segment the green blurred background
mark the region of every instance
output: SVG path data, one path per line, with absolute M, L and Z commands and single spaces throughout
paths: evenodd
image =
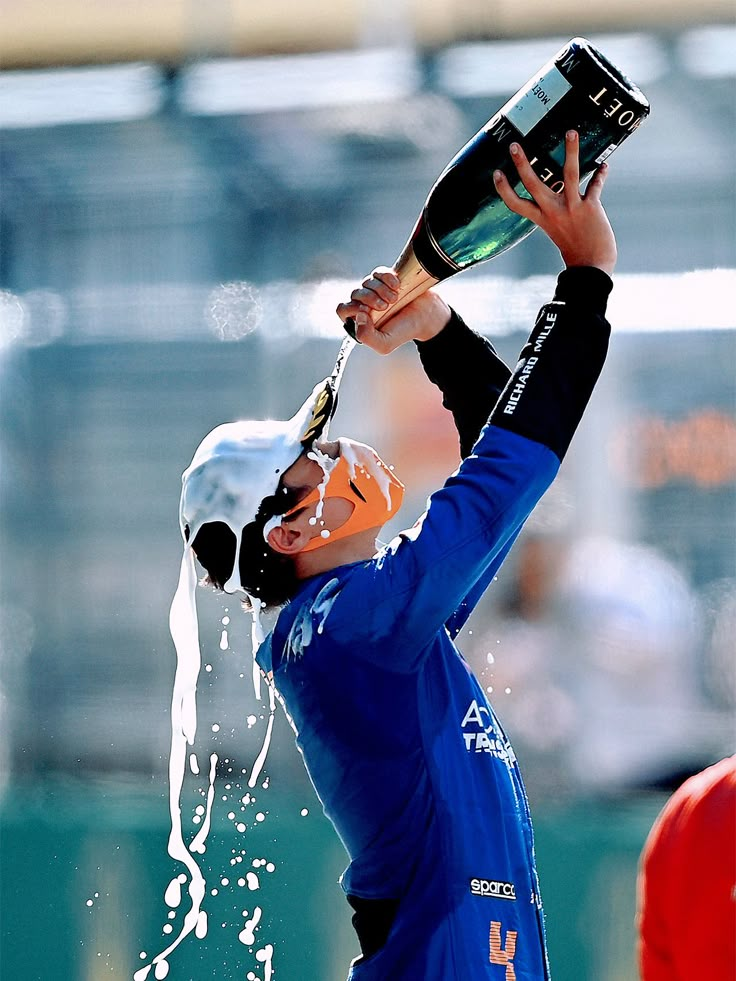
M 37 979 L 130 977 L 141 965 L 140 952 L 155 953 L 165 945 L 161 928 L 166 919 L 162 895 L 173 873 L 165 855 L 167 835 L 166 802 L 159 793 L 143 794 L 123 785 L 82 787 L 61 783 L 26 790 L 5 810 L 3 824 L 3 977 Z M 544 888 L 550 957 L 555 978 L 565 981 L 594 978 L 604 981 L 626 981 L 635 977 L 633 883 L 639 850 L 662 797 L 654 797 L 612 807 L 594 803 L 551 808 L 538 816 L 536 830 L 540 872 Z M 310 794 L 297 796 L 270 793 L 265 827 L 245 832 L 249 854 L 275 859 L 277 870 L 262 885 L 256 901 L 264 908 L 260 939 L 274 944 L 274 977 L 336 981 L 345 976 L 347 962 L 358 953 L 337 879 L 346 862 L 328 822 L 312 808 L 305 818 L 300 813 Z M 206 902 L 211 928 L 202 942 L 191 934 L 171 956 L 169 977 L 184 980 L 206 978 L 239 979 L 258 967 L 252 952 L 237 940 L 244 924 L 243 909 L 253 912 L 254 894 L 233 881 Z M 231 824 L 221 819 L 212 830 L 205 865 L 218 885 L 229 867 L 234 838 Z
M 651 821 L 682 778 L 734 750 L 736 594 L 735 204 L 733 177 L 735 34 L 730 4 L 583 5 L 329 2 L 257 6 L 238 0 L 197 7 L 179 2 L 113 5 L 7 0 L 0 46 L 0 975 L 3 981 L 85 981 L 132 976 L 175 937 L 188 906 L 169 909 L 163 893 L 181 869 L 167 856 L 169 713 L 175 659 L 166 624 L 181 557 L 177 515 L 180 476 L 200 438 L 217 423 L 242 416 L 289 416 L 317 380 L 330 372 L 342 334 L 333 309 L 365 271 L 398 255 L 431 184 L 451 156 L 567 38 L 584 33 L 642 86 L 653 104 L 652 117 L 614 157 L 605 196 L 620 248 L 609 362 L 563 469 L 466 629 L 459 645 L 487 688 L 515 746 L 530 792 L 555 981 L 634 981 L 636 863 Z M 194 835 L 210 752 L 219 756 L 212 825 L 205 854 L 207 937 L 189 936 L 170 958 L 171 981 L 265 978 L 255 952 L 272 943 L 277 981 L 340 981 L 357 950 L 338 879 L 347 859 L 310 788 L 280 708 L 266 766 L 246 805 L 247 777 L 265 738 L 268 712 L 251 683 L 249 619 L 230 601 L 200 591 L 199 779 L 189 774 L 181 801 L 185 834 Z M 361 350 L 351 357 L 333 430 L 375 444 L 408 484 L 407 501 L 390 532 L 413 522 L 428 495 L 457 464 L 456 434 L 409 349 L 382 361 Z M 550 296 L 560 259 L 540 234 L 515 250 L 442 286 L 447 299 L 513 363 L 537 309 Z M 263 911 L 254 946 L 237 939 L 257 905 Z

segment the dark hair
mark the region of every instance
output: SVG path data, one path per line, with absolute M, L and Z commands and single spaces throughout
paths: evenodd
M 263 500 L 254 520 L 242 528 L 239 561 L 240 583 L 250 595 L 257 597 L 267 608 L 283 605 L 294 593 L 299 582 L 292 559 L 273 550 L 264 539 L 264 528 L 270 518 L 288 511 L 297 503 L 295 491 L 280 486 L 275 493 Z M 221 591 L 232 574 L 237 547 L 236 535 L 225 522 L 214 521 L 203 524 L 192 542 L 192 548 L 198 560 L 207 572 L 204 582 Z M 189 533 L 188 526 L 184 531 L 188 541 Z

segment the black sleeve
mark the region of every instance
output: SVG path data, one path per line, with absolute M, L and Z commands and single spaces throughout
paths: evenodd
M 591 395 L 605 360 L 611 327 L 605 318 L 607 301 L 613 283 L 606 273 L 594 267 L 574 267 L 561 272 L 553 301 L 543 307 L 511 377 L 491 415 L 490 422 L 495 426 L 509 430 L 547 446 L 562 460 Z
M 437 336 L 428 341 L 416 342 L 421 362 L 427 376 L 442 391 L 444 407 L 451 411 L 459 434 L 461 457 L 466 457 L 470 452 L 500 395 L 511 376 L 510 370 L 495 351 L 490 341 L 470 329 L 453 309 L 450 321 Z

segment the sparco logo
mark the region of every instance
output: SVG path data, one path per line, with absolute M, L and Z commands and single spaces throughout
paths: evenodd
M 490 880 L 482 878 L 472 878 L 470 881 L 470 890 L 472 895 L 505 899 L 512 900 L 516 899 L 514 883 L 495 880 Z

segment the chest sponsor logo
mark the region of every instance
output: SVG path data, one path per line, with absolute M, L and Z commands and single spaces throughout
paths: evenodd
M 492 714 L 487 706 L 473 699 L 470 704 L 461 723 L 462 732 L 465 748 L 468 753 L 487 753 L 511 766 L 515 763 L 516 759 L 512 748 L 501 732 L 496 730 Z
M 509 900 L 516 900 L 515 887 L 513 883 L 482 878 L 470 878 L 470 891 L 472 895 L 482 897 L 499 898 Z

